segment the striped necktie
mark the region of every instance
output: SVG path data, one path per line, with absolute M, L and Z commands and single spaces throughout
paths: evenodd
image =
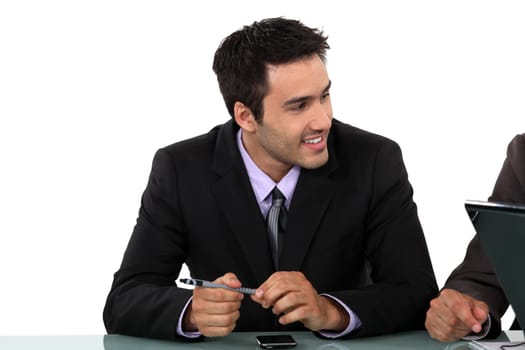
M 267 227 L 275 270 L 278 270 L 279 266 L 279 258 L 282 247 L 283 238 L 286 226 L 287 217 L 287 213 L 285 205 L 285 196 L 275 187 L 272 191 L 272 204 L 267 216 Z

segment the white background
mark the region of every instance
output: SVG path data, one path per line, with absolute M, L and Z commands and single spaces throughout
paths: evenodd
M 228 119 L 211 67 L 213 54 L 222 38 L 243 25 L 265 17 L 284 16 L 300 19 L 307 25 L 322 28 L 329 37 L 328 69 L 333 83 L 332 95 L 335 118 L 394 139 L 401 145 L 440 287 L 462 257 L 473 232 L 462 205 L 465 199 L 487 199 L 505 156 L 507 144 L 515 134 L 525 131 L 522 120 L 525 115 L 525 1 L 336 1 L 217 1 L 17 1 L 0 1 L 0 335 L 35 334 L 103 334 L 102 307 L 131 232 L 156 148 L 204 132 Z

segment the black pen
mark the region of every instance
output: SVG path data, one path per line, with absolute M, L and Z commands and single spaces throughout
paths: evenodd
M 245 288 L 244 287 L 238 288 L 233 288 L 223 284 L 213 283 L 213 282 L 197 279 L 190 279 L 182 278 L 178 280 L 184 284 L 202 287 L 213 288 L 220 288 L 238 292 L 245 294 L 255 294 L 256 290 L 257 289 Z

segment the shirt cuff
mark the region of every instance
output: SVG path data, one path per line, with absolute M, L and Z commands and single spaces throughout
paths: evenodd
M 331 338 L 333 339 L 337 338 L 342 337 L 359 328 L 362 324 L 361 320 L 358 317 L 347 305 L 337 298 L 327 294 L 320 294 L 330 298 L 340 304 L 348 314 L 350 318 L 350 322 L 346 329 L 341 332 L 323 331 L 319 331 L 319 334 L 327 338 Z M 182 321 L 186 311 L 188 307 L 192 300 L 191 296 L 183 308 L 177 324 L 177 333 L 179 336 L 194 339 L 199 337 L 203 335 L 198 331 L 188 332 L 184 332 L 182 328 Z M 490 328 L 490 327 L 487 328 L 487 333 Z M 489 320 L 489 324 L 490 326 L 490 318 Z
M 327 338 L 331 338 L 333 339 L 342 337 L 361 327 L 362 323 L 358 316 L 345 304 L 337 298 L 328 294 L 320 294 L 330 298 L 340 304 L 348 314 L 350 318 L 350 321 L 346 329 L 341 332 L 327 331 L 319 331 L 319 334 Z
M 186 312 L 187 309 L 192 300 L 191 296 L 185 305 L 179 317 L 179 318 L 176 331 L 177 335 L 187 338 L 192 339 L 198 338 L 202 336 L 202 335 L 199 331 L 185 332 L 183 331 L 182 326 L 182 321 Z

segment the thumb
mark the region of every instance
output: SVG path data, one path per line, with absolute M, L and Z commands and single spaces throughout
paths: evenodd
M 218 283 L 222 283 L 228 285 L 228 286 L 233 288 L 237 288 L 241 287 L 241 283 L 238 279 L 236 275 L 233 273 L 229 272 L 224 275 L 220 277 L 215 281 Z
M 475 333 L 479 333 L 482 329 L 482 324 L 486 321 L 488 317 L 488 313 L 486 309 L 477 305 L 474 305 L 472 309 L 472 313 L 474 317 L 480 322 L 472 326 L 472 331 Z
M 480 323 L 482 323 L 486 321 L 488 317 L 488 313 L 487 309 L 478 305 L 474 305 L 473 310 L 472 309 L 473 314 Z

